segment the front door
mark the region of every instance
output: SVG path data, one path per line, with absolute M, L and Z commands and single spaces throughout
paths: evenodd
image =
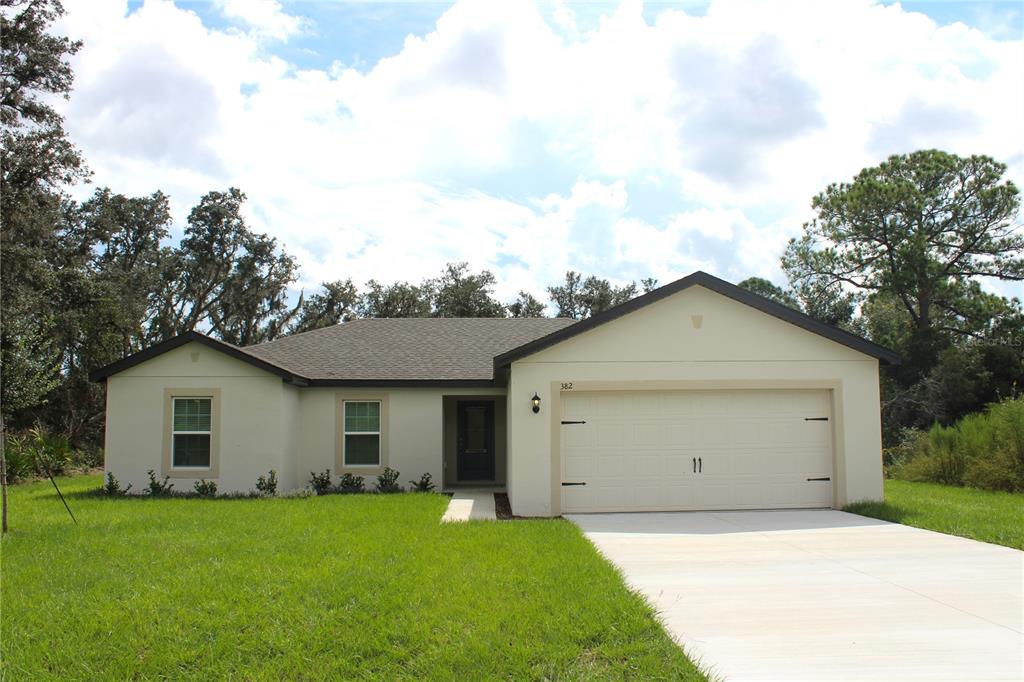
M 457 411 L 457 429 L 458 433 L 457 446 L 457 478 L 458 482 L 483 481 L 495 481 L 495 470 L 494 401 L 459 401 Z

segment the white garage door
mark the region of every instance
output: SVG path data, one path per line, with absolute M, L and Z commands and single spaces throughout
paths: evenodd
M 760 509 L 829 507 L 832 503 L 831 413 L 829 392 L 821 390 L 732 390 L 716 391 L 566 392 L 562 394 L 561 456 L 563 512 Z

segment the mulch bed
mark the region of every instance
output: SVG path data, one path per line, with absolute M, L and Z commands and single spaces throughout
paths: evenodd
M 494 493 L 497 520 L 512 520 L 513 518 L 512 510 L 506 493 Z

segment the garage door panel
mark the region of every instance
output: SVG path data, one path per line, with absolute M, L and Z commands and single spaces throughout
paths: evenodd
M 563 425 L 561 451 L 563 480 L 586 481 L 586 486 L 563 487 L 563 512 L 695 509 L 745 509 L 831 506 L 832 482 L 810 482 L 807 478 L 831 478 L 831 422 L 806 420 L 831 414 L 828 391 L 794 391 L 715 391 L 563 393 L 563 417 L 587 422 L 583 425 Z M 699 457 L 699 471 L 692 470 Z

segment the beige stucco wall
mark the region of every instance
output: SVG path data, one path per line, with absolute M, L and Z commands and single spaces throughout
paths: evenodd
M 175 490 L 189 492 L 198 478 L 217 481 L 219 492 L 247 491 L 254 488 L 257 477 L 276 469 L 283 488 L 294 484 L 294 468 L 288 461 L 294 449 L 294 415 L 297 404 L 296 388 L 284 385 L 280 378 L 202 345 L 192 343 L 173 350 L 108 378 L 105 450 L 105 470 L 112 473 L 124 484 L 132 484 L 132 493 L 141 493 L 148 483 L 147 470 L 152 469 L 160 476 L 171 472 Z M 165 470 L 162 455 L 165 432 L 165 389 L 192 389 L 219 389 L 219 476 L 188 473 L 187 477 Z
M 574 385 L 570 390 L 764 388 L 822 388 L 832 390 L 836 508 L 850 501 L 882 498 L 881 438 L 877 360 L 703 288 L 695 286 L 513 363 L 508 393 L 508 490 L 513 511 L 518 515 L 543 516 L 560 514 L 559 409 L 562 383 Z M 540 414 L 532 414 L 530 400 L 535 391 L 543 400 Z
M 281 378 L 199 344 L 188 344 L 117 374 L 107 379 L 106 471 L 111 472 L 125 485 L 132 484 L 132 493 L 142 492 L 148 483 L 147 470 L 152 469 L 160 476 L 171 472 L 175 490 L 188 492 L 199 478 L 216 481 L 220 493 L 252 491 L 258 476 L 276 469 L 281 493 L 307 486 L 311 472 L 329 470 L 335 479 L 346 470 L 364 476 L 369 486 L 382 468 L 344 468 L 337 466 L 340 399 L 381 398 L 386 406 L 385 464 L 400 471 L 402 486 L 429 471 L 439 489 L 444 481 L 444 396 L 504 396 L 504 389 L 455 388 L 399 388 L 395 389 L 299 388 L 283 383 Z M 165 411 L 167 389 L 194 389 L 217 390 L 220 410 L 216 440 L 219 445 L 216 472 L 188 474 L 167 470 L 162 460 L 166 418 Z M 504 405 L 496 420 L 503 423 Z M 499 472 L 504 470 L 504 461 L 497 461 Z
M 429 472 L 439 489 L 444 481 L 444 423 L 443 414 L 444 396 L 469 396 L 504 395 L 504 389 L 454 388 L 401 388 L 381 389 L 314 387 L 300 390 L 297 451 L 295 462 L 295 476 L 300 487 L 308 483 L 311 472 L 321 472 L 328 468 L 335 477 L 343 472 L 336 466 L 338 399 L 387 398 L 387 451 L 384 464 L 401 472 L 400 484 L 407 487 L 409 481 Z M 381 469 L 375 467 L 365 468 L 353 467 L 345 470 L 364 476 L 369 487 Z

